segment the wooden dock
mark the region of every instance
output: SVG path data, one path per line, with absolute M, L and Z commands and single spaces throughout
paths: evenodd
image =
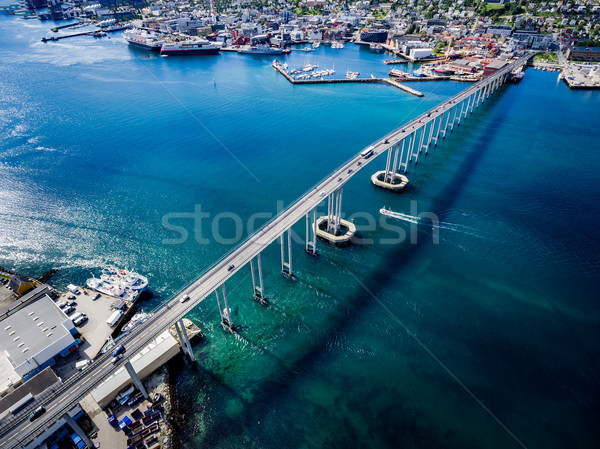
M 273 65 L 274 69 L 284 76 L 291 84 L 296 85 L 325 84 L 359 83 L 381 83 L 388 84 L 417 97 L 423 97 L 424 95 L 418 91 L 388 78 L 375 78 L 353 79 L 329 79 L 323 80 L 319 79 L 309 80 L 295 80 L 278 65 Z

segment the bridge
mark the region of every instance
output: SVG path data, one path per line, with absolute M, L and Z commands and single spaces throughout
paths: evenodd
M 335 243 L 350 240 L 355 230 L 352 224 L 341 219 L 343 186 L 358 172 L 374 162 L 379 156 L 387 152 L 386 167 L 372 175 L 373 184 L 391 190 L 401 190 L 407 182 L 405 175 L 411 163 L 417 164 L 420 154 L 427 151 L 471 113 L 506 81 L 512 71 L 524 65 L 534 53 L 528 53 L 493 74 L 476 83 L 385 136 L 345 162 L 260 229 L 244 240 L 156 311 L 154 315 L 121 340 L 127 348 L 127 354 L 135 355 L 175 322 L 184 352 L 194 361 L 194 355 L 181 321 L 184 316 L 214 292 L 219 305 L 221 323 L 226 330 L 236 332 L 231 318 L 225 282 L 237 272 L 249 264 L 251 269 L 255 297 L 265 303 L 260 254 L 269 245 L 279 239 L 281 245 L 282 273 L 293 278 L 292 263 L 291 226 L 306 218 L 306 253 L 316 254 L 317 236 Z M 80 401 L 122 365 L 126 367 L 135 385 L 145 394 L 143 387 L 127 358 L 113 365 L 110 354 L 106 353 L 100 356 L 85 370 L 68 378 L 57 388 L 38 398 L 36 402 L 5 421 L 0 429 L 0 447 L 8 449 L 30 446 L 50 426 L 62 417 L 72 426 L 76 426 L 68 414 Z M 29 422 L 27 416 L 32 410 L 42 404 L 47 412 L 33 422 Z M 316 208 L 326 198 L 328 202 L 328 215 L 316 218 Z M 189 295 L 190 301 L 179 303 L 179 297 Z

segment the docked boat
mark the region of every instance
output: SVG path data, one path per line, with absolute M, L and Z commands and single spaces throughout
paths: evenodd
M 440 65 L 442 66 L 437 66 L 432 70 L 439 75 L 447 76 L 452 75 L 454 74 L 454 70 L 449 67 L 445 65 Z
M 120 299 L 129 301 L 130 302 L 135 302 L 139 295 L 140 291 L 129 288 L 119 284 L 114 284 L 107 280 L 92 277 L 92 278 L 87 279 L 86 283 L 89 288 L 100 293 Z
M 187 40 L 189 41 L 177 42 L 172 42 L 164 43 L 160 51 L 160 54 L 165 56 L 204 55 L 213 55 L 218 54 L 219 50 L 217 46 L 207 40 Z
M 139 312 L 141 313 L 136 313 L 125 326 L 124 325 L 121 331 L 123 333 L 131 331 L 133 329 L 144 322 L 153 315 L 149 313 Z
M 358 78 L 359 74 L 359 72 L 346 71 L 346 79 L 349 80 L 355 80 Z
M 280 55 L 286 53 L 285 49 L 271 47 L 267 44 L 259 44 L 257 45 L 249 46 L 238 49 L 238 53 L 243 54 L 271 55 Z
M 313 42 L 312 45 L 313 49 L 316 49 L 320 47 L 320 42 Z
M 374 51 L 379 52 L 383 51 L 384 49 L 382 45 L 378 43 L 371 43 L 370 45 L 370 49 Z
M 101 275 L 101 279 L 109 281 L 114 284 L 120 284 L 128 288 L 142 292 L 145 291 L 148 285 L 148 278 L 128 269 L 122 269 L 112 266 L 107 268 L 105 272 Z
M 154 52 L 160 52 L 163 45 L 164 45 L 164 41 L 160 39 L 157 35 L 148 32 L 144 30 L 132 29 L 128 30 L 124 33 L 124 38 L 131 46 Z
M 409 74 L 405 72 L 398 69 L 393 69 L 389 72 L 389 76 L 391 76 L 401 78 L 405 77 Z
M 336 41 L 332 43 L 331 46 L 332 49 L 343 49 L 345 47 L 344 43 L 339 41 Z

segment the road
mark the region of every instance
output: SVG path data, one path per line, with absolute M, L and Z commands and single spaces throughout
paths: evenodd
M 472 85 L 448 100 L 431 109 L 382 138 L 372 145 L 375 154 L 366 159 L 357 154 L 335 170 L 322 181 L 264 226 L 210 267 L 197 279 L 191 283 L 176 295 L 149 319 L 119 342 L 127 347 L 127 355 L 134 355 L 175 322 L 187 314 L 216 289 L 309 212 L 358 172 L 363 169 L 389 148 L 401 142 L 412 133 L 425 126 L 443 113 L 518 65 L 524 64 L 531 55 L 519 59 L 496 73 Z M 0 430 L 0 448 L 19 447 L 32 440 L 69 410 L 75 407 L 80 400 L 94 389 L 101 381 L 109 376 L 122 364 L 124 359 L 116 365 L 112 364 L 110 354 L 107 353 L 97 358 L 89 367 L 69 378 L 54 392 L 24 409 L 9 422 L 5 422 Z M 27 416 L 31 410 L 42 404 L 46 409 L 46 413 L 33 422 L 29 422 Z M 185 294 L 189 295 L 191 299 L 183 304 L 178 299 Z

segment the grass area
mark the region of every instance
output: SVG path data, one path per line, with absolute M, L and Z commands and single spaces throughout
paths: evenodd
M 540 53 L 535 56 L 533 60 L 540 62 L 558 62 L 558 57 L 555 53 L 549 52 L 543 52 L 545 53 Z
M 502 4 L 486 3 L 484 7 L 484 11 L 487 11 L 504 9 L 504 5 Z

